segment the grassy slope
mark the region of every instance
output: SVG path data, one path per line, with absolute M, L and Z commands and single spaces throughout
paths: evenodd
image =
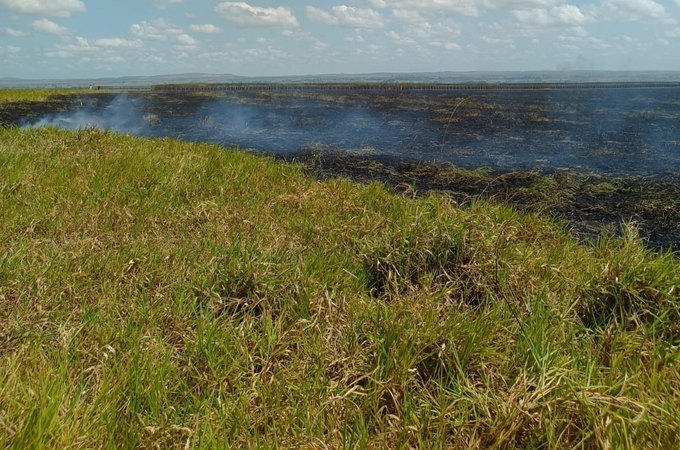
M 400 445 L 475 447 L 675 447 L 680 433 L 679 309 L 680 263 L 672 256 L 647 253 L 632 232 L 622 240 L 609 240 L 593 248 L 581 247 L 556 226 L 506 207 L 480 203 L 463 211 L 439 195 L 416 200 L 391 194 L 379 185 L 357 186 L 343 179 L 317 183 L 295 167 L 211 146 L 113 135 L 104 132 L 0 129 L 0 447 L 192 447 L 278 445 L 394 447 Z

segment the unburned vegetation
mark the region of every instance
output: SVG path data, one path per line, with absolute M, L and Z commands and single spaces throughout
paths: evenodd
M 596 244 L 580 245 L 560 224 L 498 204 L 475 200 L 462 209 L 449 197 L 396 195 L 377 182 L 361 186 L 340 177 L 321 182 L 304 175 L 300 167 L 213 146 L 133 137 L 92 130 L 73 131 L 2 129 L 0 136 L 0 446 L 15 448 L 50 447 L 194 448 L 276 446 L 284 447 L 641 448 L 677 448 L 680 428 L 680 374 L 679 370 L 680 262 L 673 254 L 650 252 L 629 226 L 620 238 L 603 236 Z

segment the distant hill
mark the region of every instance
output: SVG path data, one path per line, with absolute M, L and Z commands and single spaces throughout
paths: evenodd
M 117 88 L 144 88 L 159 84 L 210 83 L 287 83 L 362 82 L 391 83 L 403 82 L 422 83 L 520 83 L 619 82 L 680 82 L 680 71 L 567 71 L 481 72 L 443 72 L 397 73 L 345 74 L 332 74 L 268 77 L 246 77 L 229 74 L 215 74 L 195 73 L 84 79 L 34 79 L 0 78 L 0 87 L 21 88 L 52 87 L 64 88 L 73 87 L 86 87 L 90 85 Z
M 247 81 L 247 78 L 226 74 L 221 75 L 215 74 L 191 73 L 185 74 L 173 74 L 150 76 L 131 76 L 121 77 L 99 78 L 67 79 L 30 79 L 8 78 L 0 78 L 0 87 L 19 88 L 27 88 L 50 87 L 61 88 L 98 86 L 122 88 L 144 88 L 159 84 L 176 83 L 229 83 Z

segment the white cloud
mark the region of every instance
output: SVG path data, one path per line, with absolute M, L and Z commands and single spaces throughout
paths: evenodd
M 286 29 L 281 32 L 281 35 L 286 38 L 291 39 L 298 41 L 310 43 L 313 50 L 318 51 L 316 52 L 326 50 L 329 46 L 327 43 L 321 40 L 309 32 L 303 31 L 298 29 L 294 30 Z
M 135 39 L 131 40 L 122 38 L 104 38 L 95 40 L 95 45 L 103 47 L 114 48 L 141 48 L 143 44 L 140 39 Z
M 603 15 L 610 19 L 617 19 L 633 21 L 641 20 L 664 21 L 668 21 L 672 20 L 667 13 L 664 6 L 653 0 L 603 0 Z
M 308 18 L 314 22 L 318 22 L 330 24 L 337 24 L 337 19 L 331 14 L 321 9 L 311 6 L 307 6 L 306 11 Z
M 383 28 L 385 24 L 384 20 L 380 13 L 372 9 L 365 9 L 342 5 L 333 7 L 330 13 L 314 7 L 308 6 L 306 10 L 309 18 L 313 21 L 350 28 L 357 28 L 368 29 Z
M 388 8 L 406 10 L 425 10 L 446 11 L 468 16 L 477 16 L 479 13 L 478 5 L 485 2 L 476 0 L 369 0 L 373 6 L 381 8 Z
M 69 30 L 67 28 L 60 25 L 47 19 L 43 18 L 35 21 L 32 24 L 33 29 L 39 32 L 48 34 L 59 35 L 65 35 L 69 34 Z
M 414 38 L 400 34 L 394 31 L 386 31 L 386 36 L 395 43 L 399 45 L 410 46 L 417 46 L 418 44 Z
M 310 40 L 314 39 L 313 35 L 311 33 L 303 31 L 286 29 L 281 32 L 281 35 L 287 38 L 289 38 L 301 40 Z
M 199 41 L 195 39 L 191 36 L 187 34 L 182 34 L 175 37 L 175 42 L 173 47 L 176 51 L 183 52 L 180 56 L 182 57 L 189 57 L 188 53 L 186 56 L 183 54 L 187 52 L 192 52 L 196 51 L 199 45 Z
M 131 33 L 141 39 L 162 40 L 166 40 L 169 35 L 178 35 L 183 33 L 182 30 L 164 19 L 160 18 L 150 22 L 144 21 L 131 25 Z
M 27 35 L 29 33 L 23 32 L 25 31 L 18 30 L 11 28 L 7 27 L 9 28 L 5 28 L 4 33 L 9 36 L 16 37 L 22 37 Z
M 402 22 L 409 23 L 414 23 L 423 22 L 427 20 L 419 11 L 415 10 L 396 9 L 392 11 L 394 18 Z
M 69 43 L 65 44 L 58 44 L 56 47 L 61 50 L 76 52 L 90 52 L 99 50 L 96 46 L 92 45 L 87 39 L 79 36 L 78 36 Z
M 73 12 L 85 12 L 86 8 L 85 3 L 80 0 L 0 0 L 0 6 L 17 13 L 26 14 L 66 17 L 70 16 Z
M 96 64 L 119 63 L 130 62 L 148 56 L 149 53 L 153 53 L 154 49 L 150 47 L 144 47 L 144 42 L 140 39 L 132 39 L 121 37 L 102 38 L 94 40 L 89 40 L 80 36 L 67 36 L 56 41 L 52 49 L 43 53 L 48 57 L 68 60 L 72 63 L 87 64 L 91 66 Z
M 667 32 L 666 31 L 666 36 L 670 38 L 673 38 L 680 39 L 680 27 L 676 27 L 671 30 Z
M 85 38 L 78 36 L 74 38 L 65 38 L 67 39 L 65 43 L 59 43 L 55 45 L 55 50 L 46 53 L 46 56 L 62 58 L 72 58 L 75 54 L 92 53 L 99 51 L 99 48 L 93 45 Z
M 545 9 L 538 8 L 525 10 L 515 10 L 511 13 L 518 21 L 527 24 L 541 27 L 558 26 L 575 26 L 580 25 L 586 22 L 586 17 L 577 6 L 565 4 Z
M 178 36 L 177 36 L 176 40 L 177 44 L 184 46 L 191 46 L 189 47 L 197 46 L 199 42 L 188 34 L 182 34 Z
M 222 2 L 215 7 L 215 11 L 229 21 L 241 27 L 281 27 L 286 28 L 297 27 L 299 24 L 297 18 L 291 13 L 290 9 L 283 7 L 267 8 L 252 6 L 244 2 Z
M 461 30 L 458 24 L 450 20 L 446 20 L 436 23 L 424 22 L 406 25 L 401 34 L 394 31 L 390 31 L 386 33 L 387 37 L 399 45 L 414 47 L 423 53 L 425 47 L 448 50 L 460 50 L 461 46 L 453 40 L 460 35 Z
M 492 36 L 488 36 L 484 35 L 485 36 L 481 36 L 480 40 L 485 43 L 487 44 L 496 46 L 499 45 L 513 46 L 514 42 L 511 38 L 500 38 Z
M 312 47 L 314 51 L 319 52 L 324 52 L 328 50 L 330 46 L 325 42 L 319 40 L 315 42 L 314 42 Z
M 565 4 L 565 0 L 486 0 L 482 2 L 486 7 L 493 9 L 500 9 L 504 8 L 515 9 L 523 9 L 546 8 L 561 4 Z
M 188 28 L 192 31 L 197 33 L 214 34 L 221 33 L 222 29 L 212 24 L 193 24 Z
M 431 47 L 440 48 L 447 50 L 461 50 L 462 48 L 459 44 L 452 42 L 444 42 L 434 41 L 429 44 Z

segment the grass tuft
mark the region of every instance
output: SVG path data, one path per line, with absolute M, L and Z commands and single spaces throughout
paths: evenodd
M 436 223 L 415 223 L 407 225 L 405 229 L 398 229 L 392 236 L 381 236 L 376 240 L 369 243 L 363 253 L 362 257 L 366 274 L 369 293 L 375 297 L 403 295 L 410 291 L 420 290 L 424 285 L 430 288 L 434 286 L 447 287 L 456 281 L 466 262 L 462 233 L 451 226 L 445 228 Z
M 586 325 L 592 327 L 605 327 L 613 322 L 625 328 L 638 327 L 643 324 L 650 325 L 664 333 L 669 333 L 669 339 L 677 339 L 680 335 L 680 304 L 677 299 L 680 288 L 680 274 L 674 266 L 675 259 L 669 255 L 652 254 L 644 246 L 633 227 L 629 225 L 621 238 L 599 245 L 596 249 L 603 263 L 598 271 L 585 287 L 586 292 L 580 305 L 580 314 Z

